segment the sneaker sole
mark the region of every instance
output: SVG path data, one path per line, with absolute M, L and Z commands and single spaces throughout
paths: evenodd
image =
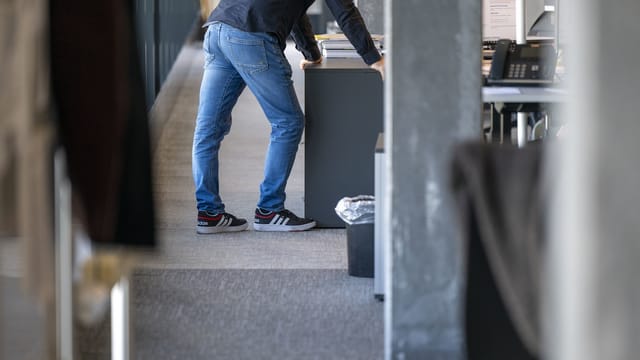
M 238 232 L 246 230 L 248 227 L 248 223 L 238 226 L 233 227 L 229 226 L 223 226 L 219 227 L 211 226 L 197 226 L 196 230 L 198 234 L 210 234 L 230 232 Z
M 254 223 L 253 226 L 256 231 L 273 232 L 290 232 L 305 231 L 315 227 L 317 223 L 314 221 L 306 224 L 293 226 L 287 225 L 264 224 L 260 224 Z

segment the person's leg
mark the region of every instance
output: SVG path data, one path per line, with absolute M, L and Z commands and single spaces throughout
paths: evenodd
M 304 127 L 304 116 L 295 93 L 291 77 L 291 68 L 281 49 L 275 37 L 264 33 L 246 33 L 228 26 L 223 26 L 224 39 L 221 43 L 222 50 L 226 54 L 256 97 L 271 124 L 270 142 L 265 162 L 264 179 L 260 187 L 260 198 L 257 206 L 262 209 L 276 212 L 284 210 L 286 184 L 291 171 Z
M 221 143 L 225 135 L 229 133 L 231 125 L 231 111 L 243 89 L 245 84 L 242 78 L 220 50 L 219 44 L 220 24 L 216 23 L 210 26 L 205 35 L 203 46 L 205 53 L 205 68 L 200 91 L 199 107 L 194 135 L 192 158 L 192 165 L 195 188 L 195 194 L 198 210 L 214 214 L 223 213 L 225 208 L 219 193 L 218 166 L 218 154 Z
M 258 100 L 271 124 L 270 142 L 265 162 L 264 179 L 260 187 L 260 197 L 255 214 L 254 228 L 259 231 L 301 231 L 313 228 L 316 224 L 314 220 L 301 218 L 285 209 L 285 188 L 292 167 L 304 127 L 304 117 L 293 87 L 291 68 L 275 37 L 264 33 L 247 33 L 224 25 L 221 47 Z

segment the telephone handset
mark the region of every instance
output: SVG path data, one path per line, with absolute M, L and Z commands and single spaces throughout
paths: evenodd
M 497 41 L 493 56 L 489 75 L 487 79 L 488 84 L 493 85 L 510 85 L 514 86 L 525 85 L 533 86 L 538 85 L 548 85 L 552 83 L 555 75 L 556 55 L 555 49 L 551 45 L 513 44 L 512 40 L 502 39 Z

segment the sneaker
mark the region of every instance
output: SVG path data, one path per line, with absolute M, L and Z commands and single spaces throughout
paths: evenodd
M 258 208 L 255 211 L 254 229 L 257 231 L 303 231 L 308 230 L 316 226 L 316 222 L 312 219 L 300 218 L 288 210 L 283 210 L 278 212 L 268 211 Z
M 208 234 L 226 232 L 236 232 L 245 230 L 249 226 L 245 219 L 236 218 L 235 216 L 228 213 L 222 213 L 216 214 L 206 211 L 198 211 L 197 233 L 202 234 Z

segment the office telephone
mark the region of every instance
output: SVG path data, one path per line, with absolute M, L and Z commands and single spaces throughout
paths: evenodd
M 489 75 L 486 82 L 490 85 L 515 86 L 532 86 L 549 85 L 553 82 L 557 55 L 553 46 L 546 44 L 514 44 L 511 40 L 505 39 L 497 40 L 493 56 Z

